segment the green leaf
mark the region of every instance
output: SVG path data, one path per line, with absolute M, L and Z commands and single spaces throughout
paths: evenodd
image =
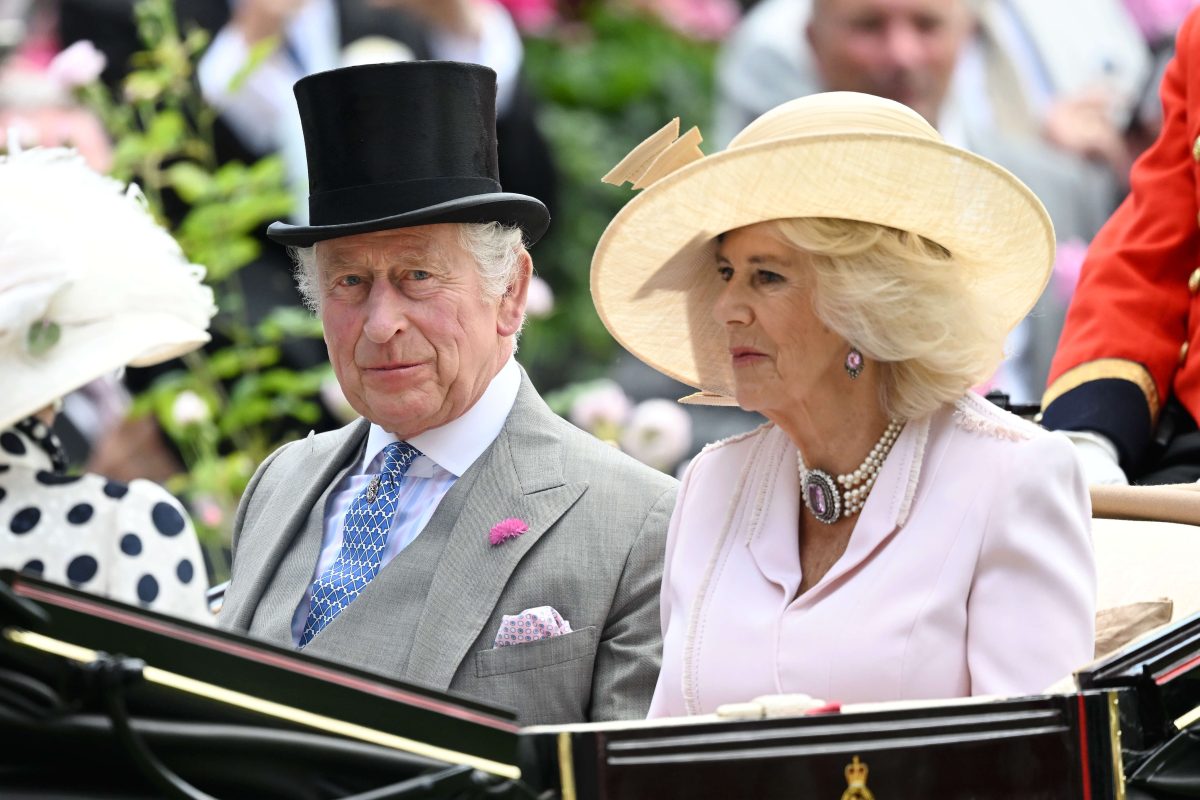
M 123 95 L 126 100 L 131 102 L 150 101 L 156 100 L 166 87 L 167 83 L 159 73 L 147 70 L 136 70 L 127 75 L 123 82 Z
M 210 174 L 196 163 L 187 161 L 183 161 L 171 165 L 166 171 L 167 179 L 184 201 L 193 204 L 197 203 L 211 196 L 215 190 L 215 184 Z
M 280 307 L 273 310 L 257 327 L 256 333 L 259 338 L 268 342 L 279 342 L 289 338 L 323 338 L 323 327 L 321 321 L 305 308 L 298 307 Z
M 246 63 L 234 75 L 231 79 L 227 89 L 230 94 L 238 92 L 249 77 L 261 64 L 268 57 L 277 50 L 280 45 L 281 39 L 277 35 L 262 39 L 250 47 Z
M 174 153 L 181 145 L 185 137 L 185 124 L 183 116 L 178 111 L 163 109 L 154 118 L 150 124 L 146 135 L 149 145 L 156 150 L 164 154 Z

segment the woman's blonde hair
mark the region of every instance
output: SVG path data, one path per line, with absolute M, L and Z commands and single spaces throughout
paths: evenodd
M 924 237 L 877 224 L 835 218 L 798 218 L 773 221 L 770 225 L 783 242 L 805 252 L 814 276 L 813 303 L 818 319 L 879 365 L 883 372 L 881 405 L 890 416 L 906 419 L 922 417 L 944 404 L 957 400 L 965 391 L 989 377 L 1002 359 L 1006 325 L 969 286 L 971 276 L 944 247 Z

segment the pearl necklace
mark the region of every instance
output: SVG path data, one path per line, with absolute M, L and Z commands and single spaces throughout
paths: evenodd
M 861 510 L 880 470 L 903 426 L 900 420 L 892 419 L 883 433 L 863 462 L 853 471 L 833 477 L 822 469 L 808 469 L 798 449 L 797 456 L 802 498 L 805 505 L 817 520 L 826 524 L 832 524 L 842 518 L 851 516 Z

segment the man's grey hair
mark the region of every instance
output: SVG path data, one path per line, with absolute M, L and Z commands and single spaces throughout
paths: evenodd
M 524 251 L 523 233 L 519 228 L 495 222 L 457 224 L 460 244 L 471 255 L 477 266 L 483 287 L 484 299 L 493 300 L 502 296 L 518 277 L 521 255 Z M 294 275 L 303 301 L 311 311 L 320 314 L 321 293 L 314 246 L 287 248 L 295 264 Z

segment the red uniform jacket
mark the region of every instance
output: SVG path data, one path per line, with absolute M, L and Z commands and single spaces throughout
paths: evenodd
M 1145 454 L 1158 414 L 1168 397 L 1175 396 L 1195 419 L 1200 411 L 1200 351 L 1195 340 L 1200 319 L 1200 199 L 1200 9 L 1189 14 L 1178 34 L 1176 55 L 1166 69 L 1161 88 L 1165 125 L 1157 141 L 1133 166 L 1129 196 L 1092 241 L 1050 371 L 1048 388 L 1043 398 L 1043 425 L 1052 429 L 1097 431 L 1115 441 L 1123 468 L 1134 469 Z

